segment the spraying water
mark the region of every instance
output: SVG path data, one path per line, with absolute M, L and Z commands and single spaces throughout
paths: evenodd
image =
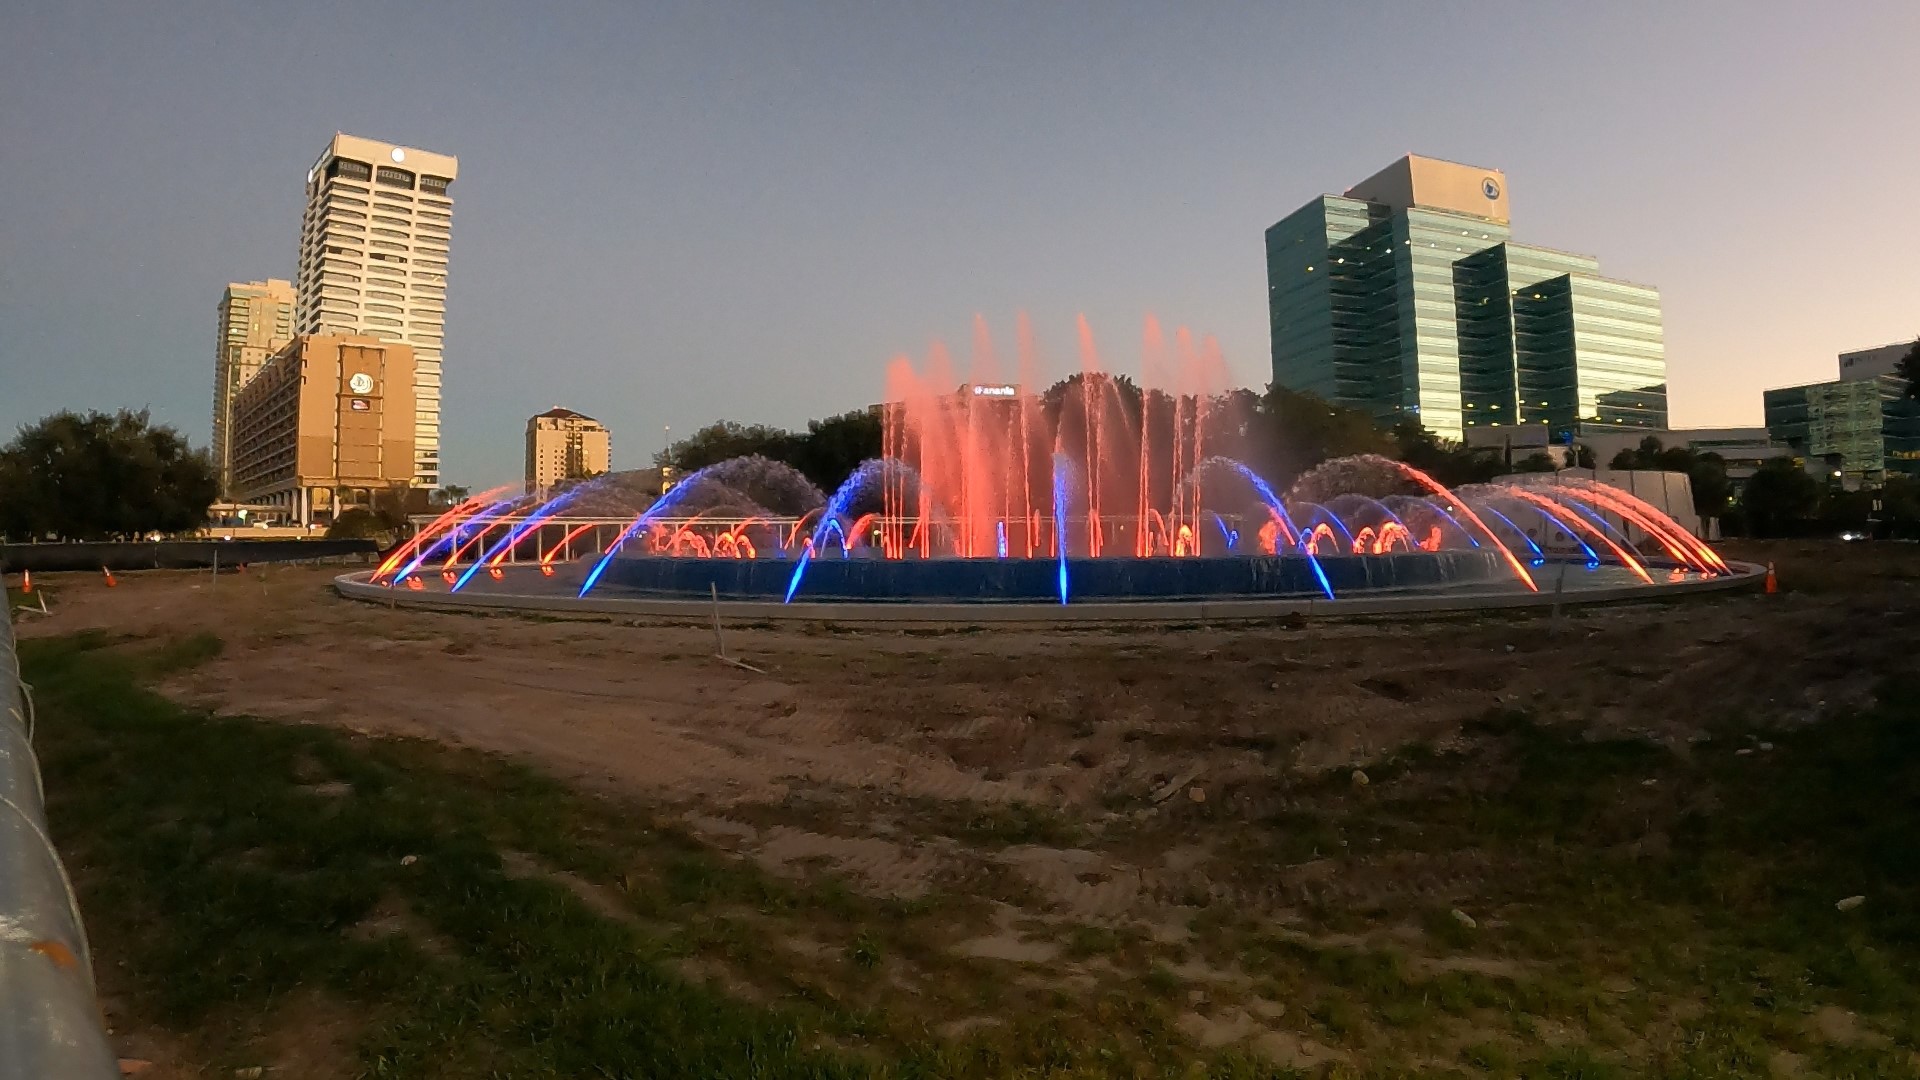
M 815 554 L 825 541 L 828 532 L 839 528 L 836 520 L 844 514 L 854 498 L 871 483 L 884 478 L 888 464 L 880 458 L 861 463 L 828 501 L 813 534 L 797 562 L 783 601 L 789 604 L 799 589 L 807 568 Z
M 1062 454 L 1054 454 L 1053 462 L 1052 502 L 1056 535 L 1058 592 L 1059 600 L 1063 606 L 1069 601 L 1068 545 L 1067 517 L 1068 509 L 1068 485 L 1072 463 Z

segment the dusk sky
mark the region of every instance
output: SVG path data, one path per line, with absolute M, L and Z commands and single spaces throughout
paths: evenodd
M 146 406 L 202 446 L 208 440 L 216 305 L 227 281 L 293 276 L 305 172 L 336 130 L 458 155 L 442 417 L 446 480 L 475 486 L 518 480 L 525 417 L 558 403 L 599 417 L 613 429 L 616 468 L 645 466 L 669 423 L 678 435 L 719 417 L 790 425 L 881 400 L 885 362 L 940 338 L 963 350 L 978 312 L 1010 353 L 1015 313 L 1028 311 L 1055 374 L 1074 364 L 1074 316 L 1088 316 L 1110 368 L 1137 371 L 1143 316 L 1217 335 L 1238 382 L 1263 387 L 1270 378 L 1262 230 L 1318 193 L 1339 191 L 1411 151 L 1505 170 L 1516 241 L 1598 255 L 1603 273 L 1661 289 L 1675 425 L 1759 423 L 1761 388 L 1835 377 L 1835 353 L 1920 335 L 1920 2 L 1807 3 L 881 4 L 98 3 L 0 0 L 0 437 L 52 410 Z

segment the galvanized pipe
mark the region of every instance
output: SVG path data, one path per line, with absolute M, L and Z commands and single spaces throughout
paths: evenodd
M 35 717 L 30 695 L 21 680 L 10 608 L 0 600 L 0 1076 L 111 1080 L 121 1075 L 95 997 L 89 949 L 71 885 L 46 830 L 41 775 L 31 744 Z

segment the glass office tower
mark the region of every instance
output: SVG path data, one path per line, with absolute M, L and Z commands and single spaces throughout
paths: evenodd
M 1600 277 L 1596 258 L 1511 243 L 1504 177 L 1496 171 L 1409 156 L 1340 196 L 1321 196 L 1275 225 L 1266 233 L 1274 382 L 1368 411 L 1386 425 L 1413 416 L 1434 433 L 1459 440 L 1468 427 L 1544 423 L 1564 442 L 1578 424 L 1659 429 L 1667 425 L 1664 358 L 1658 294 L 1651 288 Z
M 1920 478 L 1920 403 L 1905 398 L 1905 381 L 1895 373 L 1765 390 L 1763 398 L 1769 440 L 1790 447 L 1799 456 L 1828 464 L 1847 487 L 1878 487 L 1889 473 Z

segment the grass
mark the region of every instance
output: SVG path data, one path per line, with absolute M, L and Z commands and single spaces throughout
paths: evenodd
M 237 1005 L 266 1010 L 303 988 L 316 988 L 368 1011 L 360 1060 L 369 1076 L 516 1075 L 855 1076 L 860 1070 L 807 1049 L 795 1017 L 748 1008 L 665 974 L 659 950 L 619 923 L 595 917 L 549 881 L 515 879 L 503 872 L 498 842 L 571 863 L 583 861 L 562 824 L 570 814 L 568 794 L 526 771 L 461 755 L 436 764 L 415 744 L 355 745 L 331 732 L 193 715 L 139 688 L 134 677 L 164 674 L 218 652 L 218 639 L 186 638 L 128 659 L 90 637 L 25 645 L 28 668 L 41 690 L 47 734 L 43 751 L 53 819 L 82 877 L 84 907 L 102 952 L 125 963 L 134 1008 L 173 1030 L 190 1029 Z M 399 905 L 430 925 L 444 949 L 401 935 L 367 938 L 352 932 L 378 910 Z M 321 783 L 348 784 L 348 795 L 315 794 Z
M 1391 947 L 1332 947 L 1230 920 L 1213 928 L 1207 946 L 1234 951 L 1247 969 L 1290 967 L 1325 989 L 1312 1014 L 1331 1039 L 1352 1039 L 1366 1029 L 1430 1031 L 1440 1018 L 1507 1014 L 1530 1037 L 1543 1021 L 1588 1032 L 1590 1044 L 1527 1057 L 1497 1043 L 1476 1043 L 1463 1051 L 1474 1068 L 1498 1075 L 1720 1077 L 1769 1075 L 1774 1050 L 1797 1052 L 1818 1076 L 1915 1076 L 1920 1033 L 1920 686 L 1885 686 L 1877 709 L 1798 731 L 1772 733 L 1770 752 L 1736 755 L 1750 741 L 1727 731 L 1686 759 L 1640 741 L 1590 741 L 1539 727 L 1522 713 L 1496 713 L 1479 727 L 1473 749 L 1376 770 L 1404 781 L 1361 798 L 1336 798 L 1337 783 L 1280 817 L 1279 853 L 1291 857 L 1309 836 L 1322 856 L 1350 859 L 1357 868 L 1380 852 L 1442 860 L 1472 854 L 1501 867 L 1475 930 L 1433 906 L 1366 911 L 1363 924 L 1413 923 L 1431 951 L 1473 949 L 1513 959 L 1516 976 L 1416 971 Z M 1814 1036 L 1811 1016 L 1824 1007 L 1856 1012 L 1869 1035 L 1851 1044 Z M 1368 855 L 1346 854 L 1325 842 L 1337 836 L 1386 836 Z M 1852 894 L 1869 898 L 1854 912 L 1836 911 L 1836 901 Z
M 912 902 L 865 898 L 828 873 L 775 879 L 632 806 L 580 794 L 510 761 L 432 744 L 207 715 L 172 704 L 145 687 L 221 655 L 211 633 L 142 640 L 93 635 L 22 642 L 22 661 L 38 692 L 50 819 L 77 878 L 99 962 L 136 1023 L 183 1035 L 218 1074 L 259 1060 L 250 1032 L 317 994 L 355 1016 L 348 1054 L 358 1075 L 372 1077 L 1278 1077 L 1288 1072 L 1229 1051 L 1202 1053 L 1175 1022 L 1192 1008 L 1218 1019 L 1253 992 L 1288 1008 L 1274 1026 L 1347 1055 L 1315 1071 L 1328 1076 L 1760 1077 L 1790 1052 L 1809 1076 L 1913 1077 L 1920 1044 L 1920 686 L 1889 683 L 1874 709 L 1764 736 L 1775 748 L 1742 756 L 1752 732 L 1726 729 L 1682 756 L 1641 740 L 1591 740 L 1512 711 L 1491 713 L 1450 753 L 1410 750 L 1366 767 L 1372 782 L 1288 780 L 1284 808 L 1262 823 L 1207 819 L 1253 882 L 1313 857 L 1343 885 L 1440 868 L 1441 885 L 1308 896 L 1286 924 L 1222 902 L 1196 912 L 1187 941 L 1161 944 L 1136 927 L 1057 924 L 1066 964 L 1103 975 L 1090 984 L 957 958 L 949 946 L 988 929 L 983 896 L 935 894 Z M 1039 805 L 1007 804 L 971 814 L 915 805 L 923 825 L 987 859 L 1010 844 L 1099 844 L 1100 830 Z M 1250 987 L 1208 984 L 1197 1005 L 1189 963 L 1248 975 Z M 1822 1037 L 1815 1017 L 1835 1008 L 1853 1013 L 1861 1038 Z M 991 1020 L 954 1039 L 932 1034 L 945 1021 Z
M 1282 1074 L 1235 1057 L 1199 1054 L 1172 1032 L 1169 1009 L 1143 997 L 1009 988 L 989 970 L 947 957 L 938 944 L 964 901 L 890 902 L 858 897 L 832 877 L 798 883 L 771 878 L 629 808 L 575 793 L 525 767 L 437 745 L 207 715 L 174 705 L 144 685 L 219 655 L 213 635 L 146 642 L 89 634 L 24 642 L 21 652 L 41 699 L 41 750 L 57 838 L 75 871 L 90 929 L 110 982 L 138 1022 L 185 1035 L 218 1073 L 258 1060 L 246 1033 L 315 992 L 351 1010 L 358 1024 L 349 1052 L 359 1077 L 1089 1077 L 1106 1075 L 1268 1077 Z M 928 1021 L 962 1015 L 967 1004 L 1010 1018 L 958 1041 L 930 1037 Z M 916 971 L 929 982 L 937 1013 L 914 1012 L 885 977 L 889 970 Z M 838 948 L 839 963 L 797 963 L 779 941 L 800 932 Z M 685 977 L 679 964 L 699 959 L 743 983 L 733 995 Z M 982 831 L 989 844 L 1046 831 L 1038 819 L 1019 813 Z M 559 872 L 599 890 L 600 903 L 587 904 Z

